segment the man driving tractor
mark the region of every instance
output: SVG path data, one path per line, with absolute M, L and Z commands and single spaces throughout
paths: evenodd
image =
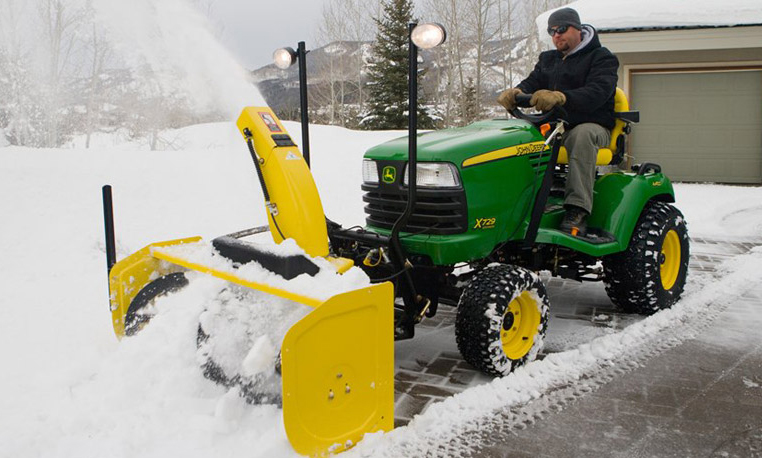
M 556 49 L 541 53 L 534 69 L 520 84 L 501 93 L 496 101 L 510 111 L 516 107 L 516 94 L 533 94 L 529 104 L 541 111 L 548 111 L 562 105 L 568 114 L 566 119 L 569 123 L 563 142 L 569 156 L 569 164 L 565 192 L 564 206 L 566 211 L 560 227 L 561 231 L 584 236 L 587 228 L 587 218 L 592 210 L 596 160 L 598 148 L 607 146 L 611 141 L 610 130 L 615 126 L 614 103 L 619 63 L 617 57 L 606 48 L 601 46 L 596 30 L 590 25 L 583 25 L 577 12 L 570 8 L 562 8 L 552 13 L 549 18 L 547 31 L 551 36 Z

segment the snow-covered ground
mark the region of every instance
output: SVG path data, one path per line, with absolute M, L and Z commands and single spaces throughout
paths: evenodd
M 195 331 L 205 303 L 221 289 L 218 279 L 195 277 L 188 288 L 162 302 L 158 317 L 138 336 L 118 342 L 113 334 L 108 307 L 100 186 L 113 185 L 118 257 L 122 257 L 151 242 L 201 234 L 205 239 L 266 223 L 261 194 L 248 151 L 232 123 L 218 123 L 190 127 L 169 133 L 182 150 L 151 152 L 134 145 L 116 144 L 109 138 L 98 139 L 102 148 L 45 150 L 10 147 L 0 149 L 0 254 L 0 359 L 3 363 L 0 394 L 0 456 L 16 457 L 289 456 L 294 454 L 285 436 L 280 410 L 273 406 L 247 406 L 238 395 L 206 380 L 198 368 Z M 627 358 L 627 351 L 637 343 L 704 310 L 708 304 L 726 299 L 731 286 L 762 281 L 762 252 L 753 252 L 725 265 L 722 278 L 706 277 L 689 282 L 684 299 L 674 308 L 633 324 L 620 333 L 610 334 L 535 362 L 513 375 L 469 390 L 433 407 L 404 428 L 371 437 L 348 454 L 364 456 L 384 455 L 397 446 L 442 437 L 498 407 L 535 398 L 550 386 Z M 334 127 L 312 126 L 312 166 L 327 215 L 347 226 L 364 223 L 360 187 L 362 153 L 370 146 L 400 135 L 396 132 L 357 132 Z M 762 233 L 762 188 L 691 184 L 677 184 L 677 204 L 688 219 L 690 235 L 719 238 L 759 237 Z M 286 122 L 286 126 L 298 141 L 299 124 Z

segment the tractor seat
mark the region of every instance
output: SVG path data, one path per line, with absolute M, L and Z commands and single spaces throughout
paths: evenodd
M 629 103 L 623 90 L 617 87 L 615 95 L 615 125 L 611 132 L 611 142 L 607 148 L 601 148 L 598 150 L 596 166 L 616 165 L 624 160 L 626 135 L 630 133 L 630 124 L 639 122 L 639 111 L 629 111 Z M 566 148 L 562 146 L 559 153 L 557 164 L 568 164 L 568 154 Z

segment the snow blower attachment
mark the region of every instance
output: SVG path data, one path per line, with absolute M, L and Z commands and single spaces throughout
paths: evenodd
M 136 334 L 150 318 L 150 304 L 159 295 L 179 289 L 188 283 L 184 271 L 198 271 L 237 285 L 307 305 L 314 309 L 288 329 L 280 348 L 283 417 L 287 435 L 296 452 L 313 456 L 340 452 L 358 442 L 365 433 L 393 429 L 394 380 L 394 288 L 390 282 L 379 283 L 335 295 L 323 301 L 282 287 L 284 283 L 266 284 L 238 270 L 252 261 L 288 280 L 303 274 L 314 276 L 322 269 L 312 259 L 321 258 L 338 274 L 346 272 L 354 263 L 348 259 L 329 257 L 326 221 L 314 181 L 305 160 L 273 112 L 268 107 L 247 107 L 236 123 L 248 145 L 262 186 L 271 234 L 276 243 L 292 238 L 308 255 L 282 256 L 265 251 L 238 239 L 267 229 L 257 228 L 217 238 L 212 243 L 213 255 L 198 256 L 199 249 L 210 253 L 209 245 L 197 237 L 154 243 L 118 262 L 114 258 L 110 187 L 104 187 L 104 205 L 109 273 L 110 306 L 117 337 Z

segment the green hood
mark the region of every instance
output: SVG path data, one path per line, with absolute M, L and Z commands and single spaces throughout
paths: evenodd
M 544 140 L 530 124 L 524 121 L 510 119 L 496 119 L 476 122 L 465 127 L 439 130 L 418 135 L 418 160 L 423 162 L 444 161 L 451 162 L 460 167 L 464 160 L 477 155 L 508 147 L 531 142 Z M 407 160 L 408 138 L 405 136 L 380 144 L 368 150 L 364 157 L 377 160 Z

